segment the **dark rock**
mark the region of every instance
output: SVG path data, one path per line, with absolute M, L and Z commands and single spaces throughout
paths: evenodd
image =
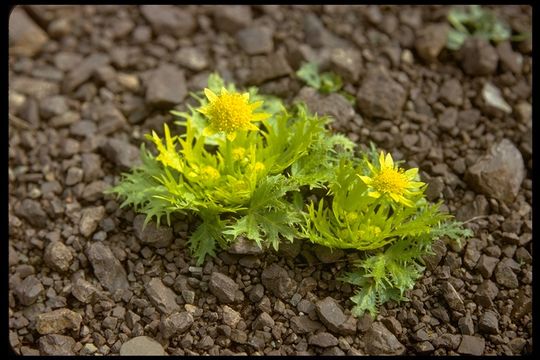
M 333 71 L 344 78 L 355 83 L 358 79 L 360 74 L 362 63 L 362 59 L 361 55 L 357 50 L 350 48 L 336 48 L 331 50 L 330 57 L 330 66 Z
M 109 290 L 113 294 L 118 290 L 123 290 L 129 288 L 129 285 L 126 273 L 121 263 L 114 255 L 110 248 L 99 242 L 97 243 L 91 243 L 87 251 L 87 256 L 93 268 L 95 275 L 100 282 L 102 286 Z
M 63 81 L 62 88 L 64 93 L 70 93 L 82 84 L 89 80 L 96 70 L 101 67 L 107 65 L 110 61 L 109 56 L 99 53 L 92 53 L 89 57 L 85 58 L 81 63 L 70 71 L 66 76 Z
M 14 8 L 9 17 L 9 51 L 11 56 L 22 56 L 31 57 L 38 53 L 49 40 L 46 33 L 37 25 L 34 22 L 21 7 Z
M 40 353 L 40 355 L 52 355 L 56 356 L 61 355 L 75 355 L 74 350 L 75 345 L 75 341 L 72 337 L 56 334 L 51 334 L 40 337 L 38 341 Z
M 182 47 L 176 52 L 175 56 L 175 60 L 179 65 L 188 69 L 194 71 L 198 72 L 204 69 L 208 66 L 208 62 L 207 57 L 199 48 L 193 47 Z
M 52 95 L 58 94 L 59 90 L 58 84 L 53 82 L 28 77 L 24 76 L 16 76 L 9 82 L 10 90 L 13 90 L 25 95 L 27 95 L 38 100 Z M 39 109 L 36 101 L 34 103 L 36 107 L 35 111 Z M 33 123 L 32 121 L 29 122 Z
M 105 215 L 105 208 L 102 206 L 92 207 L 84 208 L 81 212 L 81 217 L 79 225 L 80 232 L 83 236 L 88 237 L 93 234 L 97 227 L 99 223 Z
M 322 95 L 315 89 L 306 86 L 301 89 L 294 101 L 297 102 L 301 102 L 305 103 L 309 111 L 314 114 L 318 114 L 320 116 L 329 116 L 333 118 L 336 123 L 347 124 L 355 115 L 355 111 L 352 105 L 340 94 L 334 93 L 327 95 Z
M 39 228 L 45 228 L 48 222 L 48 218 L 40 203 L 37 201 L 29 199 L 24 199 L 15 209 L 15 213 L 19 216 L 23 218 L 27 221 L 32 225 Z
M 531 297 L 525 294 L 522 289 L 515 298 L 514 301 L 514 305 L 512 309 L 511 315 L 512 315 L 515 321 L 520 319 L 526 314 L 531 314 L 532 308 L 532 301 Z
M 64 272 L 68 270 L 73 260 L 73 256 L 69 248 L 60 241 L 54 241 L 49 244 L 45 250 L 44 256 L 44 260 L 45 264 L 58 271 Z
M 462 59 L 462 66 L 466 74 L 474 76 L 482 76 L 492 74 L 496 71 L 498 63 L 498 57 L 497 52 L 493 46 L 485 39 L 477 37 L 469 37 L 464 43 L 460 51 L 460 55 Z
M 442 287 L 443 295 L 444 297 L 451 309 L 458 311 L 463 311 L 464 307 L 464 305 L 463 301 L 458 293 L 453 286 L 449 282 L 445 282 Z
M 397 338 L 383 325 L 377 322 L 374 322 L 366 334 L 364 340 L 367 352 L 372 355 L 403 355 L 406 350 L 405 346 L 399 342 Z
M 171 337 L 185 333 L 192 325 L 194 321 L 193 317 L 190 313 L 186 312 L 180 313 L 175 313 L 170 316 L 165 318 L 161 320 L 159 327 L 161 334 L 166 339 L 172 338 Z
M 236 297 L 236 293 L 238 290 L 238 284 L 236 284 L 234 280 L 225 275 L 218 272 L 214 271 L 211 275 L 209 283 L 209 288 L 212 293 L 217 297 L 220 303 L 224 303 L 226 304 L 235 302 Z
M 448 23 L 438 23 L 436 24 L 430 24 L 422 27 L 417 31 L 415 45 L 416 50 L 419 56 L 424 60 L 428 62 L 434 62 L 437 58 L 439 54 L 446 45 L 449 28 Z
M 334 299 L 330 297 L 326 297 L 325 299 L 319 301 L 315 304 L 317 313 L 319 318 L 322 322 L 330 331 L 335 332 L 340 332 L 340 327 L 347 319 L 343 312 L 337 303 Z
M 71 125 L 77 123 L 80 119 L 80 114 L 76 112 L 72 111 L 68 111 L 60 115 L 52 117 L 49 121 L 49 125 L 54 128 L 58 128 Z
M 486 308 L 489 308 L 493 306 L 493 301 L 498 294 L 499 290 L 496 284 L 490 280 L 486 280 L 481 284 L 479 285 L 477 289 L 475 298 L 478 304 Z
M 94 202 L 103 197 L 104 193 L 110 186 L 105 182 L 101 180 L 97 180 L 92 182 L 85 187 L 81 196 L 84 201 L 90 202 Z
M 253 330 L 262 330 L 265 328 L 263 327 L 268 327 L 272 328 L 273 327 L 275 323 L 273 319 L 268 313 L 264 312 L 263 312 L 253 321 L 252 326 Z
M 304 18 L 303 28 L 305 36 L 305 42 L 309 45 L 315 48 L 328 47 L 332 48 L 335 47 L 345 47 L 348 45 L 347 42 L 331 33 L 326 29 L 321 21 L 317 16 L 312 13 L 308 13 Z
M 439 198 L 444 190 L 445 184 L 442 177 L 434 177 L 428 181 L 428 187 L 425 193 L 426 196 L 429 201 L 433 201 Z
M 213 338 L 208 335 L 205 335 L 197 344 L 197 348 L 205 350 L 207 350 L 213 347 L 214 346 L 214 342 Z
M 107 103 L 98 107 L 97 116 L 99 120 L 99 125 L 98 130 L 99 134 L 103 135 L 107 135 L 118 131 L 127 127 L 127 121 L 125 117 L 120 110 L 119 111 L 113 103 Z
M 248 296 L 250 300 L 251 301 L 255 303 L 259 301 L 263 298 L 264 294 L 264 287 L 260 284 L 255 284 L 249 293 L 249 296 Z
M 402 326 L 401 324 L 395 317 L 391 316 L 392 317 L 387 317 L 382 319 L 382 321 L 383 325 L 395 335 L 398 336 L 402 333 Z
M 17 297 L 22 305 L 28 306 L 36 302 L 38 298 L 44 290 L 43 284 L 39 281 L 35 275 L 31 275 L 27 277 L 15 287 L 14 292 Z
M 466 248 L 465 253 L 463 257 L 463 264 L 470 270 L 472 270 L 476 265 L 480 257 L 480 251 L 478 251 L 476 243 L 472 242 L 468 242 Z
M 125 356 L 154 355 L 162 356 L 167 355 L 163 348 L 163 346 L 152 338 L 145 336 L 139 336 L 133 338 L 122 344 L 120 351 L 120 355 Z
M 440 306 L 431 310 L 431 314 L 436 318 L 440 320 L 443 323 L 448 323 L 450 320 L 450 318 L 446 309 Z
M 287 299 L 291 297 L 294 293 L 297 286 L 295 281 L 289 277 L 288 272 L 284 268 L 274 263 L 264 269 L 261 275 L 261 281 L 264 287 L 268 290 L 275 296 L 281 299 Z
M 461 342 L 461 336 L 456 334 L 444 333 L 439 337 L 435 337 L 433 341 L 432 342 L 435 347 L 441 347 L 452 350 L 456 350 L 460 344 Z
M 258 85 L 268 80 L 274 79 L 291 74 L 292 70 L 286 60 L 282 53 L 273 53 L 265 56 L 261 55 L 252 57 L 251 60 L 250 73 L 248 82 L 254 85 Z
M 500 261 L 497 265 L 494 272 L 496 281 L 498 284 L 503 286 L 507 288 L 514 289 L 518 287 L 519 285 L 518 279 L 516 275 L 508 265 L 504 261 Z
M 430 353 L 434 351 L 435 349 L 433 345 L 428 341 L 424 341 L 414 344 L 414 348 L 417 354 L 420 355 L 425 355 Z
M 54 54 L 54 64 L 57 69 L 64 71 L 69 71 L 82 62 L 83 58 L 80 54 L 73 52 L 62 51 Z
M 499 43 L 496 48 L 499 58 L 503 68 L 509 70 L 514 73 L 519 75 L 522 71 L 523 63 L 523 56 L 519 53 L 513 51 L 510 41 L 507 40 Z
M 522 182 L 525 176 L 525 170 L 523 158 L 521 154 L 514 144 L 507 139 L 503 139 L 502 141 L 492 146 L 488 154 L 479 159 L 477 163 L 470 167 L 466 175 L 466 179 L 472 187 L 485 194 L 506 202 L 510 202 L 514 200 L 520 188 Z
M 401 85 L 392 79 L 389 75 L 384 72 L 379 70 L 369 72 L 363 81 L 357 95 L 358 105 L 358 109 L 366 116 L 372 118 L 394 119 L 398 117 L 401 113 L 406 100 L 406 92 Z
M 499 261 L 497 258 L 491 257 L 483 254 L 480 258 L 478 262 L 476 267 L 485 279 L 489 279 L 493 273 L 495 267 Z
M 311 320 L 308 315 L 303 315 L 299 316 L 295 316 L 290 319 L 290 326 L 293 331 L 297 334 L 314 333 L 323 326 L 322 324 L 316 321 Z
M 273 33 L 271 29 L 267 27 L 263 26 L 253 26 L 240 30 L 236 35 L 236 39 L 240 47 L 249 55 L 254 55 L 271 53 L 273 50 Z
M 183 37 L 191 34 L 195 29 L 197 27 L 196 20 L 191 13 L 178 7 L 170 5 L 141 5 L 140 10 L 145 19 L 149 22 L 153 30 L 156 35 L 167 34 L 177 37 Z
M 320 347 L 325 348 L 338 345 L 338 339 L 333 335 L 327 332 L 322 332 L 315 335 L 311 335 L 308 340 L 308 344 Z
M 138 215 L 134 218 L 133 225 L 135 234 L 140 241 L 144 244 L 153 246 L 159 248 L 168 247 L 172 243 L 173 237 L 173 229 L 162 224 L 158 228 L 154 222 L 147 223 L 143 231 L 143 226 L 145 219 L 145 215 Z
M 464 317 L 460 318 L 458 322 L 458 326 L 461 332 L 461 334 L 466 335 L 473 335 L 474 333 L 474 325 L 470 314 L 468 312 Z
M 39 314 L 36 319 L 36 330 L 41 334 L 45 334 L 60 333 L 67 329 L 70 329 L 75 331 L 79 331 L 82 320 L 82 315 L 66 308 L 62 308 L 46 313 Z
M 315 248 L 315 254 L 320 261 L 324 263 L 333 263 L 337 261 L 345 255 L 344 251 L 340 249 L 331 249 L 327 247 L 320 245 L 316 245 Z
M 279 254 L 286 256 L 284 257 L 294 258 L 300 254 L 302 246 L 302 242 L 298 239 L 291 242 L 292 241 L 285 241 L 281 243 L 280 242 L 279 250 Z
M 487 200 L 484 195 L 478 195 L 472 203 L 468 203 L 462 206 L 457 210 L 456 215 L 456 219 L 459 221 L 465 221 L 473 218 L 479 216 L 487 215 L 489 208 L 489 204 Z
M 128 142 L 118 139 L 110 138 L 112 139 L 107 139 L 101 148 L 105 156 L 122 170 L 128 170 L 133 167 L 137 165 L 141 164 L 139 156 L 139 149 Z
M 251 255 L 244 255 L 246 256 L 242 256 L 239 260 L 239 264 L 244 267 L 249 268 L 259 268 L 261 264 L 261 260 L 257 256 Z
M 241 314 L 228 306 L 226 305 L 224 306 L 223 307 L 223 323 L 231 328 L 235 328 L 240 320 L 242 320 Z
M 145 287 L 146 293 L 152 304 L 161 312 L 168 315 L 180 311 L 180 306 L 176 302 L 176 295 L 171 289 L 164 285 L 162 281 L 158 278 L 152 278 Z
M 77 184 L 82 181 L 84 173 L 82 169 L 78 167 L 70 167 L 67 172 L 65 180 L 65 185 L 70 186 Z
M 58 95 L 55 95 L 50 97 L 44 98 L 39 101 L 40 112 L 41 118 L 48 119 L 52 117 L 61 115 L 68 111 L 69 108 L 66 97 Z
M 233 34 L 245 27 L 249 25 L 252 21 L 252 12 L 250 6 L 244 5 L 231 6 L 227 5 L 214 7 L 213 18 L 214 16 L 214 24 L 217 29 L 228 33 Z
M 463 102 L 463 89 L 461 85 L 460 81 L 454 78 L 452 78 L 445 81 L 441 86 L 439 90 L 439 98 L 444 104 L 452 106 L 461 106 Z
M 169 108 L 182 102 L 187 94 L 187 88 L 184 73 L 175 66 L 170 64 L 163 64 L 153 71 L 148 78 L 146 86 L 146 102 L 153 106 Z
M 459 353 L 465 355 L 472 355 L 479 356 L 483 354 L 485 346 L 485 339 L 481 337 L 471 336 L 467 335 L 463 335 L 462 340 L 457 351 Z
M 245 255 L 256 255 L 264 253 L 263 249 L 258 246 L 256 242 L 250 240 L 242 236 L 240 236 L 236 238 L 236 240 L 227 250 L 230 254 Z
M 101 158 L 98 154 L 92 153 L 85 153 L 81 155 L 82 168 L 84 175 L 84 182 L 90 182 L 102 176 L 103 172 L 102 173 Z
M 511 340 L 508 344 L 510 348 L 511 348 L 514 355 L 518 355 L 522 354 L 523 349 L 527 342 L 525 339 L 519 337 Z
M 97 288 L 89 282 L 82 278 L 78 278 L 77 280 L 72 283 L 72 288 L 71 293 L 75 298 L 83 303 L 88 303 L 94 301 L 94 296 L 97 292 Z
M 478 326 L 479 331 L 489 334 L 497 334 L 499 333 L 499 329 L 498 320 L 496 315 L 493 311 L 487 310 L 481 317 Z

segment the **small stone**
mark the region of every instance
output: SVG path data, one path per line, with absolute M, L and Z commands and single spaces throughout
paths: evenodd
M 149 337 L 145 336 L 138 336 L 122 344 L 120 351 L 120 355 L 125 356 L 155 355 L 160 356 L 167 355 L 163 348 L 161 344 Z
M 54 241 L 49 244 L 45 250 L 44 257 L 44 262 L 49 266 L 57 271 L 64 272 L 68 270 L 73 260 L 73 256 L 69 248 L 60 241 Z
M 81 211 L 81 217 L 79 225 L 80 232 L 83 236 L 88 237 L 93 234 L 97 227 L 99 223 L 105 215 L 105 208 L 102 206 L 97 206 L 95 207 L 90 207 L 86 208 Z
M 145 287 L 146 294 L 154 306 L 160 311 L 164 314 L 171 314 L 180 311 L 180 306 L 176 302 L 176 295 L 171 289 L 164 285 L 162 281 L 158 278 L 152 278 Z
M 147 103 L 153 106 L 160 107 L 169 108 L 182 102 L 187 94 L 187 88 L 184 73 L 175 66 L 170 64 L 163 64 L 154 70 L 148 78 L 146 85 L 146 99 Z
M 266 81 L 282 77 L 291 74 L 292 70 L 289 65 L 286 59 L 282 53 L 272 53 L 265 56 L 261 55 L 251 57 L 250 75 L 248 82 L 254 85 L 259 85 Z
M 504 139 L 502 141 L 492 146 L 488 153 L 479 159 L 474 165 L 470 167 L 466 175 L 465 179 L 472 187 L 485 194 L 491 196 L 508 203 L 513 201 L 518 193 L 522 182 L 525 177 L 525 168 L 523 158 L 520 152 L 511 141 Z
M 50 126 L 54 128 L 58 128 L 71 125 L 76 123 L 80 120 L 80 116 L 81 115 L 76 112 L 72 111 L 68 111 L 60 115 L 52 117 L 49 121 Z
M 300 316 L 294 316 L 289 320 L 291 329 L 297 334 L 314 333 L 322 327 L 322 324 L 316 321 L 312 320 L 306 315 L 302 315 Z
M 367 352 L 372 355 L 403 355 L 406 350 L 405 346 L 399 342 L 397 338 L 383 325 L 375 321 L 365 335 L 364 340 Z
M 488 82 L 486 82 L 483 87 L 481 92 L 483 100 L 486 106 L 486 109 L 490 112 L 497 111 L 501 111 L 509 115 L 512 111 L 512 108 L 510 106 L 505 100 L 502 95 L 500 90 L 492 84 Z
M 496 281 L 498 284 L 503 286 L 507 288 L 513 289 L 518 288 L 519 284 L 516 274 L 512 270 L 507 264 L 506 262 L 500 261 L 497 265 L 494 272 Z
M 478 326 L 479 331 L 489 334 L 498 334 L 499 332 L 498 320 L 496 315 L 493 311 L 487 310 L 481 317 Z
M 434 351 L 435 349 L 433 345 L 428 341 L 421 341 L 423 342 L 416 343 L 414 346 L 414 348 L 417 354 L 420 355 L 425 355 L 430 353 Z
M 338 339 L 333 335 L 327 332 L 323 332 L 315 335 L 311 335 L 308 340 L 308 344 L 320 347 L 325 348 L 338 345 Z
M 449 28 L 448 24 L 444 23 L 438 23 L 436 24 L 430 24 L 422 27 L 417 31 L 415 45 L 416 50 L 419 56 L 424 60 L 428 62 L 434 62 L 441 51 L 446 45 Z
M 522 101 L 517 104 L 515 113 L 516 111 L 517 119 L 522 123 L 527 124 L 531 124 L 532 118 L 532 106 L 529 102 Z
M 65 184 L 68 186 L 72 186 L 79 183 L 83 178 L 84 173 L 82 169 L 77 167 L 70 167 L 67 172 L 66 177 Z
M 255 330 L 262 330 L 265 328 L 263 327 L 268 327 L 272 328 L 273 327 L 275 323 L 271 316 L 267 313 L 266 312 L 262 312 L 254 321 L 251 327 Z
M 101 53 L 93 53 L 70 71 L 65 77 L 62 85 L 62 89 L 64 93 L 70 93 L 91 78 L 95 71 L 99 68 L 109 64 L 110 61 L 109 56 Z
M 173 228 L 161 224 L 158 228 L 154 222 L 150 222 L 145 225 L 147 226 L 143 228 L 144 223 L 145 219 L 145 215 L 138 215 L 134 218 L 133 225 L 135 234 L 142 244 L 150 245 L 154 247 L 159 248 L 168 247 L 172 243 L 173 237 Z
M 15 287 L 15 294 L 19 300 L 22 305 L 27 306 L 31 305 L 36 302 L 38 298 L 44 290 L 43 284 L 39 281 L 35 275 L 28 276 L 21 282 Z
M 484 353 L 485 343 L 485 339 L 481 337 L 471 336 L 467 335 L 463 335 L 462 340 L 457 351 L 459 353 L 465 355 L 472 355 L 479 356 Z
M 238 285 L 234 281 L 234 280 L 225 275 L 218 272 L 214 271 L 211 275 L 209 283 L 209 288 L 212 293 L 217 297 L 220 302 L 226 304 L 235 302 L 236 297 L 236 293 L 238 290 Z
M 56 356 L 61 355 L 75 355 L 73 350 L 75 346 L 75 341 L 72 337 L 56 334 L 51 334 L 40 337 L 38 341 L 39 345 L 40 355 L 52 355 Z
M 84 201 L 90 202 L 94 202 L 102 198 L 105 190 L 107 190 L 110 186 L 105 182 L 101 180 L 97 180 L 92 182 L 85 187 L 81 196 Z
M 281 299 L 287 299 L 291 297 L 294 293 L 296 289 L 296 282 L 290 278 L 288 272 L 284 268 L 274 263 L 262 270 L 261 281 L 265 288 L 271 292 L 275 296 Z
M 155 34 L 168 34 L 177 37 L 183 37 L 191 34 L 197 27 L 196 19 L 192 13 L 176 6 L 168 5 L 141 5 L 140 10 L 145 19 L 149 22 Z
M 336 36 L 326 29 L 319 17 L 314 14 L 310 12 L 304 18 L 303 28 L 305 36 L 305 42 L 309 45 L 315 48 L 328 47 L 328 48 L 343 47 L 347 46 L 347 42 L 340 38 Z
M 32 78 L 24 76 L 16 76 L 9 83 L 10 87 L 10 91 L 13 90 L 25 95 L 27 95 L 38 100 L 52 95 L 58 94 L 59 90 L 58 84 L 50 81 Z M 35 106 L 36 114 L 37 115 L 38 106 L 36 101 L 34 102 Z M 29 98 L 26 103 L 30 103 Z
M 40 52 L 42 48 L 49 40 L 47 35 L 26 13 L 21 7 L 14 8 L 9 18 L 9 51 L 11 56 L 22 56 L 31 57 Z
M 107 289 L 112 293 L 114 293 L 118 290 L 124 290 L 129 288 L 129 285 L 126 273 L 121 263 L 114 255 L 110 248 L 100 242 L 95 243 L 91 243 L 87 251 L 87 256 L 93 268 L 95 274 L 101 285 Z
M 463 89 L 460 82 L 456 78 L 452 78 L 445 81 L 441 86 L 439 90 L 439 98 L 444 104 L 452 106 L 461 106 L 463 102 Z
M 493 74 L 496 71 L 499 59 L 496 51 L 494 47 L 490 45 L 489 41 L 485 39 L 477 37 L 471 37 L 466 40 L 460 50 L 460 52 L 462 59 L 462 66 L 466 74 L 474 76 L 481 76 Z
M 478 262 L 476 267 L 485 279 L 489 279 L 493 273 L 494 270 L 496 266 L 499 261 L 497 258 L 488 256 L 483 254 L 480 258 Z
M 159 327 L 161 334 L 166 339 L 172 338 L 171 337 L 185 333 L 189 329 L 190 329 L 194 321 L 193 317 L 190 313 L 186 312 L 180 313 L 175 313 L 161 320 Z
M 178 64 L 190 70 L 198 72 L 209 66 L 208 62 L 207 57 L 199 48 L 193 47 L 181 47 L 175 55 L 175 59 Z
M 238 236 L 236 240 L 227 250 L 230 254 L 245 255 L 251 254 L 254 255 L 262 254 L 264 252 L 262 248 L 258 246 L 256 242 L 250 240 L 242 236 Z
M 325 299 L 319 301 L 315 304 L 317 313 L 319 318 L 322 322 L 330 331 L 335 332 L 340 332 L 340 327 L 347 319 L 343 312 L 337 303 L 334 299 L 330 297 L 326 297 Z
M 252 12 L 250 6 L 245 5 L 241 5 L 231 6 L 224 5 L 214 7 L 213 18 L 214 16 L 214 24 L 219 31 L 223 31 L 228 33 L 233 34 L 247 26 L 251 23 L 252 19 Z
M 345 255 L 344 251 L 340 249 L 330 249 L 327 247 L 320 245 L 316 245 L 314 250 L 315 254 L 320 261 L 326 264 L 330 263 L 334 263 L 340 259 Z
M 401 324 L 395 317 L 391 316 L 383 319 L 382 320 L 383 325 L 395 335 L 397 336 L 401 335 L 403 329 Z
M 72 285 L 71 293 L 75 298 L 83 303 L 88 303 L 92 301 L 94 296 L 97 292 L 97 288 L 89 282 L 82 278 L 78 278 Z
M 336 48 L 331 50 L 330 57 L 330 66 L 333 71 L 344 78 L 354 82 L 358 80 L 360 74 L 362 63 L 362 59 L 361 55 L 357 50 L 350 48 Z
M 511 340 L 508 345 L 511 348 L 514 355 L 518 355 L 522 354 L 524 347 L 525 346 L 527 342 L 525 339 L 521 338 L 518 337 Z
M 49 97 L 44 98 L 39 101 L 40 110 L 40 114 L 43 118 L 48 119 L 52 117 L 61 115 L 65 113 L 69 110 L 69 106 L 68 106 L 66 97 L 58 95 L 54 95 Z
M 15 213 L 19 216 L 23 218 L 27 221 L 32 225 L 39 228 L 46 228 L 48 221 L 48 217 L 41 205 L 38 201 L 29 199 L 24 199 L 15 209 Z
M 239 312 L 238 312 L 226 305 L 224 305 L 223 308 L 223 323 L 226 325 L 230 326 L 231 328 L 235 328 L 238 323 L 242 318 Z
M 67 329 L 70 329 L 75 331 L 79 331 L 82 320 L 82 316 L 78 313 L 66 308 L 62 308 L 46 313 L 39 314 L 36 319 L 36 330 L 41 334 L 60 333 Z
M 250 300 L 251 301 L 255 303 L 259 301 L 263 298 L 264 294 L 264 287 L 260 284 L 256 284 L 251 290 L 249 293 L 249 296 L 248 296 Z
M 190 290 L 182 290 L 182 296 L 187 304 L 193 304 L 195 300 L 195 292 Z
M 460 330 L 463 335 L 473 335 L 474 333 L 474 325 L 471 317 L 469 313 L 467 313 L 464 317 L 460 318 L 458 322 L 458 326 Z
M 255 26 L 251 27 L 248 27 L 239 31 L 236 35 L 236 39 L 240 47 L 249 55 L 255 55 L 271 53 L 273 50 L 273 35 L 272 31 L 268 27 L 262 26 Z
M 64 71 L 69 71 L 82 62 L 83 58 L 79 53 L 73 52 L 62 51 L 54 54 L 54 64 L 57 69 Z
M 84 175 L 84 182 L 90 182 L 99 178 L 102 174 L 101 158 L 98 154 L 92 153 L 85 153 L 81 155 L 82 168 Z
M 88 343 L 84 345 L 79 354 L 82 355 L 91 355 L 95 353 L 98 349 L 95 345 L 91 343 Z
M 139 150 L 138 148 L 123 140 L 117 139 L 111 138 L 113 139 L 107 139 L 101 148 L 105 156 L 122 170 L 128 170 L 137 165 L 141 164 L 141 161 L 139 157 Z
M 358 109 L 366 116 L 372 118 L 393 119 L 398 117 L 401 113 L 406 100 L 406 93 L 402 86 L 391 78 L 389 75 L 379 70 L 369 72 L 363 81 L 361 86 L 358 91 L 357 97 L 358 103 Z
M 497 285 L 490 280 L 486 280 L 481 284 L 479 285 L 477 289 L 475 298 L 478 304 L 483 306 L 485 308 L 489 308 L 493 306 L 493 301 L 497 296 L 499 291 Z
M 116 79 L 120 85 L 124 87 L 125 89 L 133 92 L 137 92 L 140 88 L 140 83 L 139 79 L 136 75 L 121 73 L 119 73 L 116 77 Z
M 453 286 L 449 282 L 445 282 L 442 287 L 444 297 L 451 309 L 458 311 L 462 311 L 464 309 L 464 305 L 463 301 L 458 293 Z
M 333 93 L 328 95 L 322 95 L 315 89 L 306 86 L 301 89 L 294 101 L 297 102 L 301 102 L 305 103 L 309 111 L 314 114 L 318 114 L 320 116 L 329 116 L 334 119 L 335 122 L 340 124 L 342 128 L 347 128 L 350 122 L 355 115 L 356 114 L 354 109 L 350 102 L 348 101 L 340 94 Z
M 102 135 L 106 135 L 114 133 L 127 127 L 127 120 L 123 114 L 113 103 L 107 103 L 102 105 L 97 108 L 97 118 L 99 119 L 99 123 L 98 132 Z
M 516 74 L 521 74 L 523 66 L 523 56 L 518 52 L 513 52 L 511 44 L 508 40 L 499 43 L 496 48 L 500 61 L 502 65 L 503 69 L 507 69 Z

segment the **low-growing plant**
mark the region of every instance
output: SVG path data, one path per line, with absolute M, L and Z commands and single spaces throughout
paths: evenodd
M 338 93 L 345 97 L 350 102 L 355 106 L 356 99 L 353 95 L 343 90 L 342 91 L 343 82 L 340 76 L 333 72 L 325 72 L 319 73 L 319 66 L 315 63 L 312 62 L 308 63 L 304 63 L 295 74 L 309 86 L 324 94 Z
M 278 249 L 281 240 L 305 239 L 332 248 L 341 248 L 359 251 L 361 258 L 353 263 L 354 270 L 340 278 L 360 288 L 351 299 L 355 304 L 353 314 L 360 315 L 365 311 L 375 314 L 378 306 L 389 300 L 403 300 L 405 291 L 412 288 L 422 272 L 422 257 L 430 253 L 432 241 L 443 236 L 459 239 L 470 235 L 469 231 L 439 211 L 439 204 L 430 204 L 424 197 L 425 184 L 418 179 L 418 169 L 401 170 L 389 154 L 377 153 L 374 148 L 358 157 L 354 155 L 354 144 L 342 135 L 332 133 L 327 127 L 330 118 L 312 115 L 303 104 L 288 108 L 277 98 L 260 95 L 254 87 L 243 93 L 237 91 L 233 84 L 226 85 L 218 75 L 211 75 L 204 92 L 190 94 L 200 103 L 196 108 L 189 106 L 187 112 L 171 111 L 181 119 L 175 123 L 184 130 L 174 133 L 165 123 L 163 139 L 154 132 L 146 136 L 156 148 L 151 152 L 141 145 L 142 164 L 123 176 L 120 182 L 109 191 L 124 199 L 121 206 L 133 206 L 136 211 L 146 215 L 145 225 L 154 218 L 159 226 L 164 217 L 170 226 L 177 214 L 197 216 L 201 222 L 189 238 L 189 247 L 199 266 L 207 255 L 214 256 L 216 247 L 226 248 L 241 235 L 256 242 L 260 247 Z

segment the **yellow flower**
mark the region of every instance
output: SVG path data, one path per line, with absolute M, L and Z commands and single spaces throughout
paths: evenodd
M 204 166 L 202 170 L 202 175 L 205 177 L 211 179 L 209 180 L 214 180 L 220 177 L 220 174 L 218 170 L 211 166 Z
M 418 172 L 418 168 L 412 168 L 406 171 L 395 166 L 390 153 L 385 156 L 382 151 L 379 157 L 380 168 L 376 169 L 372 164 L 368 163 L 368 166 L 371 172 L 371 176 L 366 176 L 358 175 L 361 180 L 368 186 L 368 195 L 373 197 L 378 198 L 384 195 L 388 196 L 393 200 L 406 206 L 414 206 L 413 202 L 407 198 L 421 193 L 421 187 L 425 185 L 423 182 L 413 181 Z
M 232 153 L 233 159 L 238 161 L 243 159 L 246 153 L 246 149 L 242 147 L 238 147 L 234 149 L 233 148 Z
M 224 132 L 229 140 L 234 140 L 237 130 L 259 130 L 252 122 L 263 120 L 271 116 L 266 113 L 254 113 L 253 111 L 262 105 L 263 101 L 257 101 L 249 104 L 249 93 L 242 94 L 235 92 L 229 92 L 223 87 L 219 96 L 207 88 L 203 90 L 210 103 L 197 110 L 207 117 L 209 121 L 209 126 L 203 130 L 203 135 L 211 135 L 217 132 Z

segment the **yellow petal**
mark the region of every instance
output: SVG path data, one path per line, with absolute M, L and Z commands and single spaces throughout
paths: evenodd
M 252 115 L 252 120 L 255 121 L 259 121 L 267 119 L 270 117 L 270 114 L 266 113 L 257 113 Z
M 393 168 L 394 164 L 392 157 L 390 153 L 387 153 L 385 161 L 386 166 L 392 168 Z
M 382 150 L 379 157 L 379 162 L 381 169 L 384 168 L 385 162 L 385 158 L 384 153 Z
M 205 136 L 210 136 L 215 134 L 216 133 L 213 129 L 209 127 L 205 127 L 203 130 L 202 135 Z
M 248 130 L 252 130 L 257 131 L 260 129 L 258 127 L 251 123 L 248 126 Z
M 408 170 L 403 173 L 410 179 L 414 178 L 418 173 L 418 168 L 412 168 Z
M 414 204 L 409 200 L 403 197 L 401 197 L 400 202 L 404 205 L 408 207 L 412 207 Z
M 207 88 L 205 88 L 204 91 L 205 94 L 208 99 L 212 102 L 216 100 L 218 98 L 216 94 L 211 90 Z
M 252 110 L 254 110 L 261 106 L 263 103 L 263 101 L 258 101 L 254 102 L 248 105 L 250 106 Z
M 375 198 L 378 198 L 382 195 L 379 192 L 375 191 L 371 192 L 368 192 L 368 196 Z
M 226 88 L 224 87 L 222 87 L 221 90 L 221 94 L 228 94 L 228 92 Z
M 242 97 L 246 100 L 247 103 L 249 100 L 249 93 L 247 92 L 243 94 L 242 93 Z
M 232 133 L 228 133 L 226 136 L 229 141 L 233 141 L 236 137 L 236 132 L 230 132 Z
M 358 176 L 366 185 L 370 185 L 371 184 L 373 180 L 370 177 L 366 176 L 358 175 Z

